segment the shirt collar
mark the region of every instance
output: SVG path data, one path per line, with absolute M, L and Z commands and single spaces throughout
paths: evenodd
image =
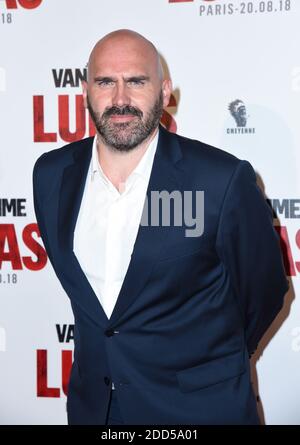
M 127 179 L 127 180 L 133 176 L 137 175 L 147 180 L 149 179 L 152 167 L 153 161 L 157 146 L 158 140 L 159 131 L 158 130 L 155 136 L 154 136 L 138 164 Z M 101 178 L 106 182 L 108 182 L 108 179 L 104 173 L 102 169 L 98 159 L 97 144 L 97 135 L 95 135 L 93 143 L 92 151 L 91 168 L 91 179 L 93 180 L 97 171 Z

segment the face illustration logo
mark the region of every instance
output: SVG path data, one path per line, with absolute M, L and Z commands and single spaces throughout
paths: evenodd
M 230 103 L 228 108 L 231 114 L 235 120 L 237 127 L 246 127 L 247 121 L 246 108 L 244 102 L 238 99 Z
M 236 126 L 231 128 L 226 129 L 227 134 L 255 134 L 256 128 L 254 127 L 251 128 L 247 127 L 247 121 L 250 115 L 247 115 L 245 103 L 241 99 L 237 99 L 229 103 L 228 109 L 236 124 Z
M 40 6 L 43 0 L 5 0 L 4 2 L 6 6 L 7 9 L 17 9 L 18 7 L 18 5 L 25 9 L 34 9 Z

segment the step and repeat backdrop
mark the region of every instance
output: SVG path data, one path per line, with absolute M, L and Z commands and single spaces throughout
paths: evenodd
M 274 210 L 274 224 L 280 235 L 286 272 L 291 284 L 284 307 L 264 337 L 252 361 L 253 380 L 262 421 L 267 424 L 300 424 L 300 122 L 300 2 L 296 0 L 244 1 L 230 0 L 0 0 L 0 338 L 0 424 L 67 424 L 66 399 L 69 375 L 73 357 L 73 339 L 74 321 L 69 301 L 54 273 L 41 240 L 33 208 L 32 173 L 34 162 L 42 153 L 94 134 L 94 128 L 83 106 L 81 80 L 85 78 L 88 56 L 96 41 L 107 33 L 120 28 L 130 28 L 144 35 L 158 47 L 166 71 L 172 78 L 174 91 L 162 121 L 171 131 L 214 145 L 251 162 L 256 171 L 259 183 Z

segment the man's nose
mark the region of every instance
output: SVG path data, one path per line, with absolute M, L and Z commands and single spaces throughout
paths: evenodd
M 113 99 L 113 105 L 121 106 L 130 104 L 130 100 L 126 84 L 124 83 L 117 83 L 115 87 L 115 89 Z

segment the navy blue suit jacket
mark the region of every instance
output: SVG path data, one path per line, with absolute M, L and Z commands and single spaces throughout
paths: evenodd
M 160 126 L 158 146 L 155 156 L 147 193 L 154 191 L 204 191 L 204 233 L 198 237 L 185 237 L 185 226 L 140 226 L 126 275 L 111 317 L 107 318 L 73 251 L 74 229 L 80 206 L 92 151 L 92 137 L 46 153 L 39 157 L 34 167 L 33 182 L 35 212 L 42 239 L 53 268 L 70 300 L 74 315 L 74 358 L 69 385 L 67 408 L 69 424 L 89 424 L 100 425 L 105 423 L 112 380 L 115 384 L 122 416 L 126 424 L 258 424 L 256 404 L 250 381 L 249 356 L 256 348 L 260 339 L 281 308 L 288 287 L 283 266 L 278 237 L 273 227 L 272 213 L 257 185 L 254 171 L 250 164 L 214 147 L 170 133 Z

